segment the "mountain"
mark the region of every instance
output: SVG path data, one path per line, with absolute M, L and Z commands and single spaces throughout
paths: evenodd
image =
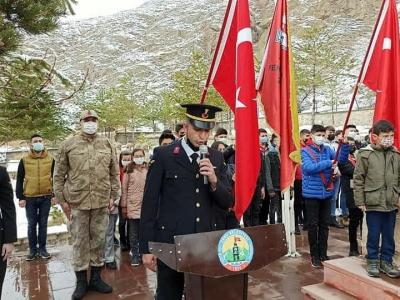
M 137 9 L 125 11 L 111 16 L 75 21 L 63 20 L 57 30 L 49 34 L 34 36 L 26 36 L 21 52 L 33 56 L 43 56 L 47 48 L 47 58 L 50 62 L 56 58 L 56 68 L 67 77 L 77 82 L 82 78 L 85 70 L 89 70 L 88 82 L 84 97 L 94 97 L 100 89 L 116 85 L 125 75 L 132 75 L 132 86 L 134 95 L 146 101 L 148 95 L 157 93 L 170 86 L 172 73 L 185 67 L 193 49 L 204 49 L 211 58 L 227 2 L 223 0 L 150 0 Z M 380 3 L 376 0 L 289 0 L 290 18 L 294 40 L 298 31 L 308 26 L 315 20 L 335 21 L 338 23 L 337 30 L 343 34 L 343 44 L 337 46 L 350 51 L 356 51 L 360 63 L 366 49 L 379 8 Z M 274 0 L 252 0 L 251 4 L 256 56 L 261 59 L 274 6 Z

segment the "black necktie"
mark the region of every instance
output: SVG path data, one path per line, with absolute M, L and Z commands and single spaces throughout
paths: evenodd
M 191 164 L 196 171 L 199 167 L 197 160 L 199 156 L 197 153 L 194 153 L 190 156 L 192 160 Z

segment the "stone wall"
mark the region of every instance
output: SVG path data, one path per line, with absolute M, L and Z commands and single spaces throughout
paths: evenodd
M 329 112 L 317 113 L 315 117 L 315 123 L 325 125 L 332 125 L 336 127 L 341 127 L 344 123 L 347 115 L 347 111 L 340 111 L 338 112 Z M 373 115 L 374 109 L 362 109 L 360 110 L 354 110 L 351 114 L 349 124 L 355 124 L 359 126 L 372 126 Z M 300 126 L 305 126 L 311 124 L 311 113 L 300 113 L 299 116 L 299 120 Z

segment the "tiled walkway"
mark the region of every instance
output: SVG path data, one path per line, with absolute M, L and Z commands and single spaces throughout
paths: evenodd
M 75 277 L 71 264 L 71 246 L 48 248 L 53 256 L 49 261 L 41 260 L 26 262 L 22 253 L 15 255 L 8 269 L 3 287 L 3 299 L 8 300 L 32 299 L 45 300 L 49 299 L 62 300 L 70 299 L 75 286 Z M 303 256 L 296 258 L 282 258 L 263 269 L 249 274 L 249 299 L 302 299 L 300 288 L 306 285 L 322 282 L 323 276 L 322 269 L 313 269 L 309 262 L 308 247 L 305 232 L 303 235 L 298 237 L 297 242 L 299 253 Z M 118 270 L 108 270 L 104 269 L 102 274 L 104 279 L 113 286 L 114 293 L 106 295 L 90 292 L 85 299 L 100 300 L 104 299 L 111 300 L 117 299 L 132 300 L 143 300 L 152 299 L 156 283 L 155 274 L 142 267 L 131 267 L 129 263 L 129 256 L 127 252 L 121 254 L 118 249 Z M 331 230 L 329 244 L 329 255 L 334 258 L 342 257 L 346 255 L 348 251 L 346 240 L 347 230 Z

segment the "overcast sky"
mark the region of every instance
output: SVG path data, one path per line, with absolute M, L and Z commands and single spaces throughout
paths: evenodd
M 120 11 L 131 9 L 139 6 L 149 0 L 78 0 L 78 5 L 74 6 L 74 8 L 76 15 L 68 17 L 74 19 L 85 19 L 99 16 L 103 16 L 112 14 L 116 13 Z

